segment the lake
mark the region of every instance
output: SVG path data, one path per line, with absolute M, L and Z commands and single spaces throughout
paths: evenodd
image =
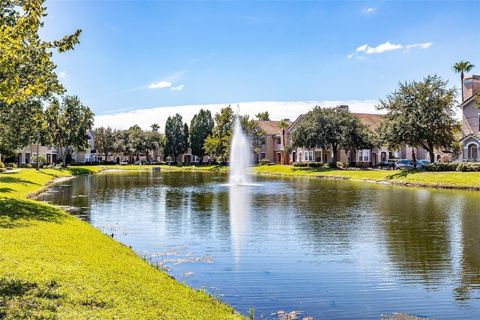
M 319 319 L 378 319 L 385 315 L 397 312 L 439 319 L 480 319 L 480 192 L 423 189 L 380 185 L 370 183 L 301 178 L 273 178 L 255 177 L 256 187 L 230 187 L 223 185 L 228 179 L 227 175 L 206 173 L 131 172 L 82 176 L 53 187 L 39 198 L 63 206 L 105 233 L 135 250 L 139 255 L 160 266 L 178 280 L 196 288 L 203 288 L 244 314 L 253 306 L 259 319 L 278 319 L 278 311 L 293 312 Z

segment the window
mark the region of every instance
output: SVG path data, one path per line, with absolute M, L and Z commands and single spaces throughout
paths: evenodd
M 281 138 L 277 137 L 279 138 L 276 138 L 276 144 L 279 144 L 277 145 L 281 144 Z
M 370 150 L 364 149 L 365 150 L 360 150 L 358 153 L 358 161 L 361 162 L 369 162 L 370 160 Z
M 313 161 L 313 151 L 305 151 L 304 156 L 304 161 Z

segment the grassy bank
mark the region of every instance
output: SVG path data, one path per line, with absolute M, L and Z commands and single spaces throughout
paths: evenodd
M 349 179 L 396 184 L 405 185 L 410 185 L 428 187 L 447 188 L 470 189 L 480 190 L 480 172 L 437 172 L 382 170 L 342 170 L 334 169 L 314 168 L 298 167 L 279 165 L 273 165 L 269 166 L 258 166 L 254 168 L 254 172 L 258 174 L 269 175 L 294 176 L 299 176 L 320 177 L 342 179 Z
M 241 319 L 231 308 L 202 292 L 197 291 L 177 282 L 138 257 L 134 252 L 89 225 L 52 206 L 26 199 L 27 195 L 42 188 L 53 178 L 69 176 L 72 172 L 77 173 L 97 172 L 105 169 L 100 167 L 76 168 L 69 170 L 46 169 L 39 172 L 29 169 L 7 174 L 0 174 L 0 318 L 7 319 Z

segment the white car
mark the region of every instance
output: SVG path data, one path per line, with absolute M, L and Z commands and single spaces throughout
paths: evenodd
M 128 165 L 128 161 L 124 160 L 122 160 L 121 162 L 120 160 L 120 165 Z

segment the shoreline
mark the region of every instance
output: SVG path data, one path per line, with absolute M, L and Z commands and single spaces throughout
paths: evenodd
M 89 169 L 43 169 L 39 171 L 28 169 L 6 176 L 0 175 L 0 249 L 2 255 L 0 262 L 0 284 L 22 286 L 29 294 L 18 295 L 14 292 L 6 291 L 3 297 L 6 304 L 2 310 L 5 317 L 26 312 L 29 318 L 37 317 L 82 319 L 87 318 L 110 319 L 114 316 L 120 319 L 133 319 L 141 315 L 142 319 L 172 319 L 180 316 L 184 319 L 243 319 L 243 316 L 226 303 L 201 290 L 194 289 L 174 279 L 170 275 L 147 262 L 129 247 L 110 237 L 90 224 L 68 213 L 59 207 L 39 201 L 33 198 L 54 185 L 73 179 L 82 174 L 94 174 L 104 171 L 97 167 Z M 23 308 L 27 305 L 31 306 L 27 311 Z M 41 292 L 48 292 L 47 297 Z
M 307 174 L 294 174 L 296 175 L 278 173 L 260 172 L 253 172 L 254 175 L 269 177 L 267 176 L 276 177 L 292 177 L 321 179 L 341 181 L 346 181 L 365 182 L 374 184 L 378 184 L 394 186 L 413 187 L 421 188 L 442 189 L 451 190 L 474 191 L 480 191 L 480 186 L 458 186 L 445 184 L 427 184 L 410 182 L 398 181 L 379 180 L 369 179 L 355 178 L 336 176 L 309 175 Z

